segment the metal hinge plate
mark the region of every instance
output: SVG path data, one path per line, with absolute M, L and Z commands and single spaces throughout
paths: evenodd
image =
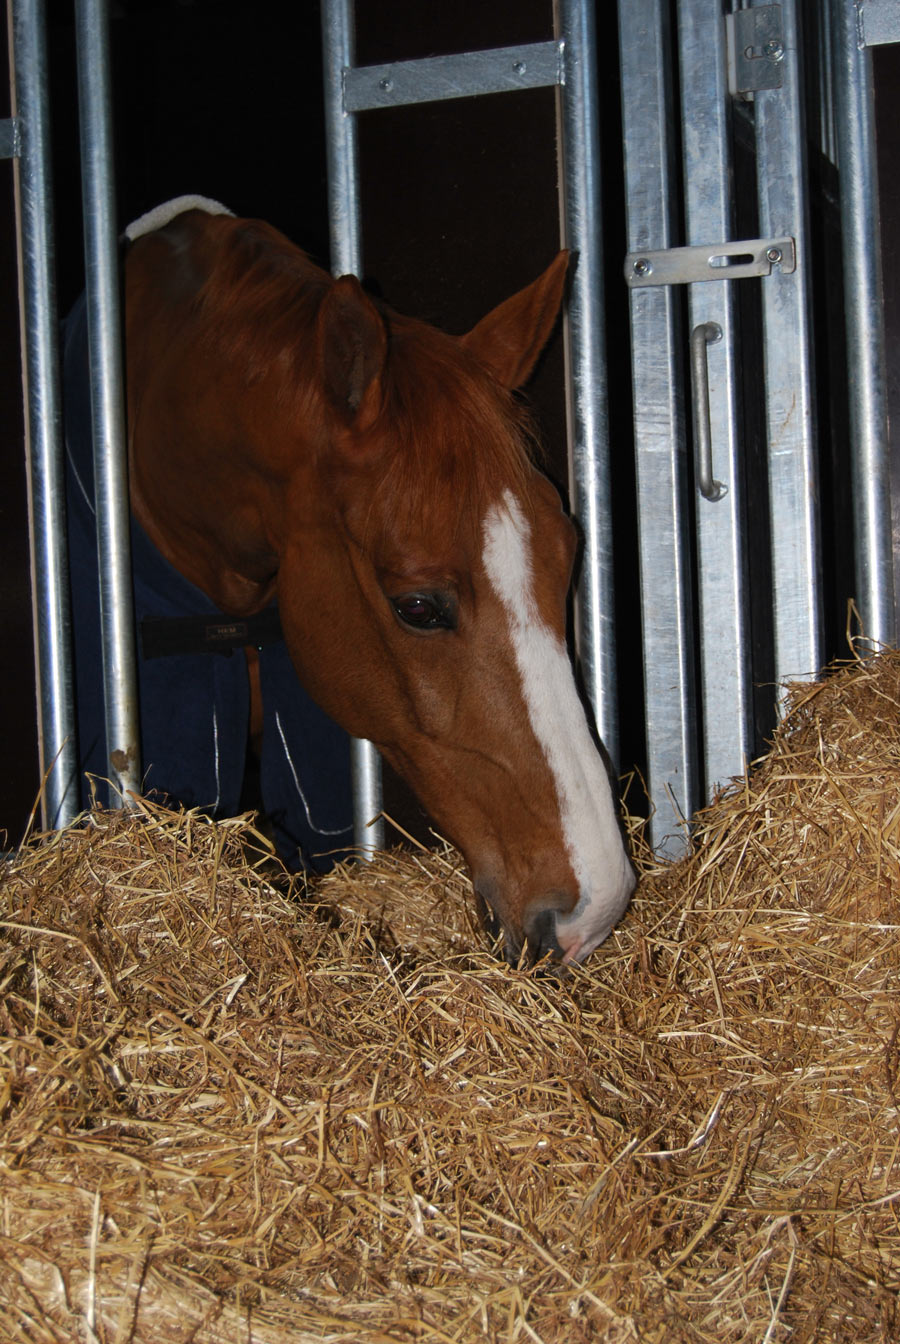
M 626 257 L 624 271 L 626 281 L 630 287 L 669 285 L 768 276 L 776 266 L 781 273 L 792 273 L 796 266 L 796 251 L 793 237 L 772 238 L 683 247 L 657 251 L 631 252 Z
M 741 96 L 758 91 L 779 88 L 783 85 L 782 63 L 785 53 L 784 34 L 781 5 L 775 4 L 742 9 L 726 16 L 726 31 L 728 58 L 729 89 L 732 95 Z

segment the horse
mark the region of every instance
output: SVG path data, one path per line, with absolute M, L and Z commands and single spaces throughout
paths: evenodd
M 529 417 L 514 393 L 526 382 L 559 316 L 569 261 L 561 252 L 541 276 L 457 338 L 375 302 L 351 274 L 334 279 L 268 223 L 238 217 L 205 198 L 181 198 L 130 226 L 124 263 L 129 475 L 133 517 L 169 565 L 232 623 L 253 622 L 276 601 L 287 650 L 304 693 L 347 734 L 369 740 L 410 786 L 434 822 L 465 857 L 475 891 L 504 934 L 506 955 L 579 963 L 605 939 L 628 905 L 634 883 L 609 776 L 578 691 L 566 645 L 566 607 L 578 537 L 553 485 L 534 463 Z

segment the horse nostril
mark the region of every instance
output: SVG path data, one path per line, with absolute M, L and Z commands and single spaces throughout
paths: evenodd
M 526 920 L 526 933 L 530 951 L 536 962 L 550 954 L 555 960 L 562 960 L 563 952 L 557 938 L 556 927 L 556 909 L 544 908 Z

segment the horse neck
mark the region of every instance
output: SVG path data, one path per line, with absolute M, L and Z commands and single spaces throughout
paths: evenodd
M 148 384 L 145 396 L 135 383 L 130 392 L 130 457 L 132 510 L 139 523 L 167 560 L 223 610 L 236 616 L 250 614 L 268 604 L 274 592 L 279 556 L 277 542 L 283 482 L 257 450 L 256 437 L 244 432 L 243 426 L 254 418 L 253 407 L 235 405 L 235 394 L 224 397 L 219 389 L 229 381 L 198 377 L 195 364 L 190 372 L 184 363 L 185 376 Z

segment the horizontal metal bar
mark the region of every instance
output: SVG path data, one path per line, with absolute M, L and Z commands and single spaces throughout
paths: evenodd
M 0 120 L 0 159 L 10 159 L 19 157 L 21 150 L 21 136 L 20 121 L 18 116 Z
M 343 111 L 347 113 L 557 85 L 564 83 L 563 43 L 559 41 L 544 42 L 387 64 L 345 69 Z
M 787 237 L 772 239 L 758 239 L 707 244 L 656 251 L 630 252 L 625 261 L 624 274 L 629 287 L 691 283 L 768 276 L 776 265 L 781 273 L 788 274 L 795 270 L 796 262 L 794 239 Z
M 900 42 L 900 0 L 862 0 L 858 9 L 859 35 L 862 44 L 866 46 L 888 44 Z

